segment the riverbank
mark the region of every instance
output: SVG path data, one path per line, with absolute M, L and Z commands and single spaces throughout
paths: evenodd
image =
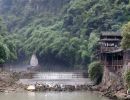
M 28 79 L 32 77 L 32 72 L 26 72 L 28 71 L 24 72 L 17 72 L 5 71 L 1 71 L 0 74 L 0 92 L 18 92 L 25 91 L 24 87 L 25 89 L 24 85 L 20 84 L 17 84 L 17 81 L 21 78 L 28 78 Z
M 64 84 L 57 85 L 59 84 L 51 85 L 43 84 L 39 83 L 33 84 L 33 87 L 36 87 L 32 90 L 28 90 L 29 85 L 22 84 L 18 82 L 21 79 L 32 79 L 32 77 L 34 73 L 34 72 L 27 71 L 19 72 L 10 72 L 2 71 L 4 72 L 0 72 L 0 92 L 20 92 L 31 91 L 40 92 L 55 91 L 60 92 L 64 91 L 68 92 L 81 91 L 90 91 L 98 93 L 103 96 L 108 97 L 115 100 L 115 99 L 119 98 L 123 98 L 123 100 L 127 100 L 129 96 L 130 95 L 126 95 L 126 89 L 121 86 L 114 86 L 108 83 L 108 85 L 103 84 L 97 85 L 99 86 L 94 86 L 89 84 L 83 85 L 62 85 Z
M 0 92 L 17 92 L 28 91 L 28 89 L 27 89 L 31 84 L 32 83 L 28 84 L 24 84 L 20 82 L 20 79 L 27 80 L 32 80 L 32 76 L 37 72 L 31 71 L 25 71 L 19 72 L 5 71 L 1 71 L 0 74 Z M 42 83 L 38 83 L 36 80 L 33 85 L 35 88 L 34 92 L 35 91 L 41 92 L 48 91 L 73 91 L 88 90 L 89 87 L 86 85 L 82 84 L 82 82 L 79 82 L 75 85 L 67 84 L 64 84 L 66 85 L 59 83 L 61 84 L 57 84 L 49 85 L 51 84 L 46 84 L 46 82 Z M 67 83 L 70 79 L 68 80 L 67 78 Z M 33 82 L 35 80 L 34 78 Z M 80 80 L 82 81 L 82 79 Z
M 107 97 L 113 100 L 130 100 L 130 94 L 127 94 L 127 89 L 124 87 L 120 86 L 106 85 L 101 84 L 96 86 L 91 86 L 91 90 L 89 91 L 94 91 L 98 93 L 103 96 Z

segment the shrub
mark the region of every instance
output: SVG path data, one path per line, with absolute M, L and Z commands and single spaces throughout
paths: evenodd
M 130 70 L 128 70 L 125 75 L 125 80 L 128 86 L 129 89 L 130 87 Z
M 103 67 L 101 63 L 97 61 L 93 62 L 89 65 L 88 71 L 89 75 L 89 76 L 92 81 L 94 81 L 95 84 L 99 84 L 102 80 L 103 72 Z
M 4 62 L 7 60 L 7 56 L 6 47 L 5 48 L 4 44 L 0 43 L 0 64 L 6 63 Z

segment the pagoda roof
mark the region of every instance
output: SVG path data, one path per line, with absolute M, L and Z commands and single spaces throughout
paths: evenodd
M 101 32 L 101 36 L 121 36 L 121 32 L 120 31 L 114 32 L 112 31 L 108 32 L 110 31 L 106 32 Z
M 117 48 L 117 49 L 109 51 L 105 51 L 99 54 L 110 54 L 119 53 L 123 51 L 125 51 L 121 48 Z
M 109 42 L 113 41 L 111 42 L 116 41 L 122 41 L 119 39 L 102 39 L 98 41 L 100 42 L 105 41 L 103 42 L 107 41 Z

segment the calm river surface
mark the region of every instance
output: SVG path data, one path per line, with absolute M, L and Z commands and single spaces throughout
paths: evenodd
M 110 100 L 106 98 L 105 97 L 101 97 L 101 96 L 94 93 L 86 92 L 48 92 L 40 93 L 29 92 L 25 93 L 1 93 L 0 96 L 0 100 Z

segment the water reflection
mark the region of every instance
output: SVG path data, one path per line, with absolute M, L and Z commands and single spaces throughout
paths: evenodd
M 0 94 L 0 100 L 109 100 L 109 99 L 102 97 L 94 93 L 86 92 L 60 92 L 62 93 L 56 92 L 50 92 L 38 93 L 29 92 L 25 93 L 17 93 L 3 94 L 4 93 Z

